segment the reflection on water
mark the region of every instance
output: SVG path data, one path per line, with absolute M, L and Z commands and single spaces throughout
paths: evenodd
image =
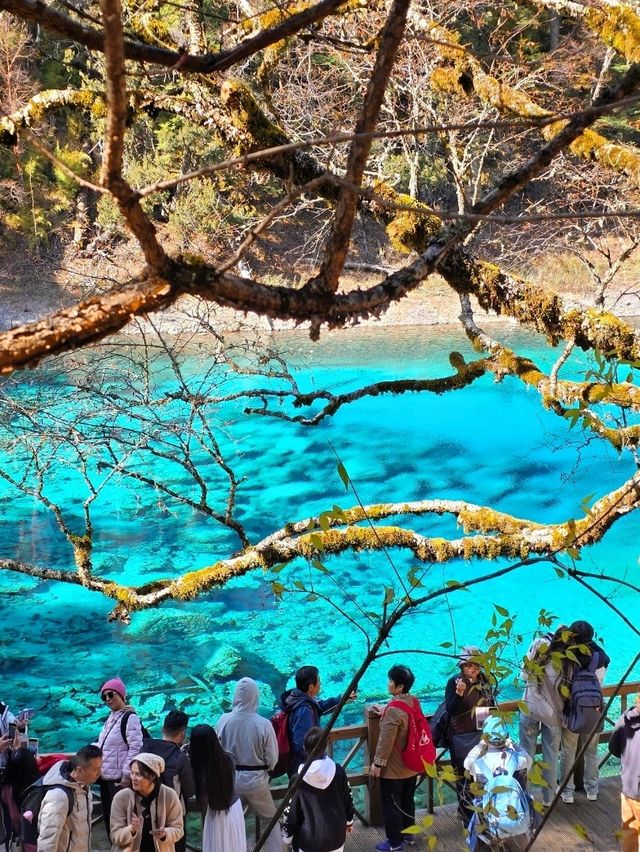
M 579 516 L 582 499 L 619 485 L 632 470 L 632 462 L 593 440 L 578 450 L 567 442 L 568 424 L 541 407 L 538 396 L 510 378 L 497 385 L 487 376 L 464 390 L 443 396 L 410 394 L 361 400 L 314 429 L 244 414 L 241 401 L 210 412 L 218 438 L 237 475 L 246 477 L 238 489 L 238 515 L 253 541 L 289 522 L 332 507 L 353 505 L 336 473 L 331 444 L 337 450 L 365 503 L 443 497 L 466 499 L 537 520 L 558 521 Z M 171 706 L 182 706 L 195 720 L 212 721 L 230 702 L 235 680 L 246 673 L 261 682 L 261 708 L 268 713 L 295 668 L 309 662 L 321 665 L 325 697 L 339 691 L 366 650 L 362 634 L 329 604 L 300 594 L 277 603 L 262 572 L 256 572 L 191 602 L 172 601 L 152 611 L 135 614 L 130 625 L 106 622 L 111 603 L 76 586 L 41 582 L 9 573 L 0 574 L 3 695 L 15 709 L 29 704 L 40 711 L 32 727 L 46 749 L 79 744 L 96 736 L 105 712 L 96 692 L 104 678 L 122 675 L 146 724 L 157 734 L 162 714 Z M 444 641 L 481 644 L 497 602 L 513 614 L 526 642 L 542 606 L 566 620 L 587 616 L 613 649 L 612 679 L 626 667 L 635 640 L 602 603 L 558 576 L 551 567 L 537 564 L 470 593 L 458 593 L 405 620 L 395 631 L 388 649 L 399 649 L 418 674 L 418 694 L 437 704 L 452 666 L 447 659 L 412 652 L 440 650 Z M 113 479 L 94 505 L 95 565 L 99 573 L 135 583 L 207 566 L 239 549 L 236 534 L 132 481 Z M 446 375 L 451 372 L 447 354 L 455 348 L 468 360 L 476 356 L 459 330 L 428 328 L 328 334 L 316 345 L 302 334 L 278 334 L 273 339 L 294 360 L 301 389 L 325 386 L 343 391 L 384 378 Z M 300 562 L 279 573 L 279 582 L 313 582 L 317 591 L 362 621 L 352 599 L 366 612 L 379 613 L 385 586 L 397 586 L 396 570 L 403 578 L 415 562 L 407 553 L 392 553 L 393 568 L 383 554 L 358 553 L 327 560 L 330 577 Z M 72 553 L 49 512 L 1 483 L 0 555 L 72 571 Z M 614 526 L 604 543 L 583 554 L 585 566 L 621 576 L 637 568 L 638 520 L 632 515 Z M 424 582 L 429 588 L 478 574 L 479 565 L 459 563 L 429 567 Z M 79 523 L 78 482 L 69 470 L 60 469 L 52 493 Z M 500 333 L 509 346 L 526 345 L 539 364 L 548 368 L 558 355 L 510 327 Z M 372 666 L 359 691 L 363 701 L 384 696 L 389 656 Z M 412 526 L 424 534 L 453 537 L 461 534 L 450 517 L 412 519 Z M 154 471 L 180 486 L 185 472 L 159 464 Z M 567 376 L 579 374 L 586 362 L 581 354 L 566 369 Z M 615 602 L 633 612 L 633 598 L 620 591 Z M 209 486 L 215 489 L 217 470 L 210 464 L 205 468 Z M 63 395 L 63 376 L 44 376 Z M 522 648 L 515 644 L 505 653 L 515 663 Z M 201 363 L 194 359 L 188 369 L 195 376 Z M 358 707 L 349 709 L 347 719 L 360 717 Z

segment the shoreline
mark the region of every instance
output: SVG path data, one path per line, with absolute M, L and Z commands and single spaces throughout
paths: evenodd
M 196 297 L 183 295 L 171 307 L 152 315 L 152 322 L 140 316 L 128 323 L 118 334 L 129 336 L 139 336 L 153 332 L 154 327 L 162 334 L 178 337 L 185 335 L 210 337 L 210 333 L 203 329 L 203 319 L 218 332 L 229 333 L 239 332 L 276 333 L 293 331 L 308 332 L 309 322 L 297 324 L 293 321 L 272 320 L 268 317 L 220 307 Z M 335 331 L 339 333 L 363 329 L 374 330 L 392 327 L 424 327 L 454 325 L 460 328 L 459 316 L 460 308 L 458 297 L 441 278 L 433 276 L 398 302 L 393 303 L 380 316 L 363 320 Z M 2 286 L 0 277 L 0 331 L 7 331 L 29 323 L 40 321 L 50 314 L 73 305 L 77 296 L 69 290 L 52 291 L 42 287 L 18 291 Z M 640 330 L 640 306 L 624 292 L 612 291 L 604 307 Z M 485 312 L 472 296 L 472 303 L 477 322 L 481 325 L 507 324 L 520 328 L 520 323 L 511 317 Z M 558 290 L 567 307 L 585 307 L 594 305 L 590 293 Z

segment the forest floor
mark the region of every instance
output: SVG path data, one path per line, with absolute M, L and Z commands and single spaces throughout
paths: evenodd
M 57 256 L 39 256 L 21 250 L 5 252 L 0 262 L 0 331 L 34 321 L 81 299 L 108 289 L 131 275 L 132 258 L 99 251 L 79 252 L 68 249 L 59 251 Z M 460 309 L 458 297 L 439 276 L 434 275 L 400 302 L 394 304 L 378 318 L 362 322 L 363 327 L 431 325 L 456 322 Z M 534 274 L 529 271 L 529 278 L 561 294 L 569 305 L 593 305 L 595 286 L 583 265 L 570 255 L 553 254 L 539 258 Z M 607 290 L 605 305 L 621 317 L 640 317 L 640 288 L 636 283 L 640 267 L 635 263 L 628 263 Z M 178 334 L 195 331 L 203 312 L 200 300 L 187 296 L 181 298 L 170 310 L 154 315 L 153 322 L 163 333 Z M 211 308 L 207 320 L 219 330 L 237 330 L 244 327 L 266 330 L 293 328 L 293 323 L 271 321 L 264 317 L 251 318 L 229 309 Z M 381 281 L 385 271 L 364 266 L 362 271 L 348 271 L 342 278 L 342 289 L 366 286 Z M 257 279 L 280 284 L 279 276 L 258 270 Z M 301 279 L 312 274 L 312 267 L 297 266 L 296 272 Z M 478 310 L 477 319 L 483 323 L 495 319 Z M 140 326 L 133 323 L 127 330 L 135 334 Z

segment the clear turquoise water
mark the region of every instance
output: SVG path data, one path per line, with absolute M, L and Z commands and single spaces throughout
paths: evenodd
M 330 444 L 336 448 L 364 502 L 458 497 L 545 522 L 580 516 L 582 499 L 618 487 L 633 470 L 633 459 L 581 434 L 541 407 L 537 394 L 508 379 L 497 385 L 487 376 L 465 390 L 443 396 L 410 394 L 361 400 L 313 429 L 272 419 L 244 416 L 239 402 L 211 411 L 211 421 L 235 470 L 246 477 L 238 493 L 239 516 L 253 541 L 288 522 L 332 507 L 354 505 L 353 495 L 345 495 Z M 338 692 L 365 652 L 361 633 L 322 601 L 308 602 L 291 595 L 278 604 L 271 593 L 269 576 L 256 571 L 192 602 L 172 602 L 134 616 L 130 625 L 107 623 L 111 602 L 80 588 L 5 573 L 0 576 L 2 698 L 14 707 L 35 706 L 39 712 L 32 728 L 46 750 L 93 739 L 105 714 L 96 692 L 104 678 L 122 675 L 147 726 L 157 731 L 165 710 L 182 706 L 197 721 L 212 721 L 228 706 L 236 678 L 254 676 L 262 685 L 261 706 L 266 714 L 298 665 L 313 662 L 322 668 L 324 696 Z M 468 593 L 457 593 L 407 618 L 395 631 L 388 646 L 417 671 L 418 694 L 435 706 L 452 668 L 450 659 L 416 653 L 438 649 L 441 642 L 482 644 L 496 603 L 509 609 L 523 638 L 505 649 L 505 659 L 516 664 L 544 606 L 564 621 L 588 617 L 604 638 L 613 660 L 608 680 L 619 677 L 636 651 L 637 638 L 603 603 L 546 565 L 535 565 Z M 130 481 L 113 480 L 95 503 L 95 571 L 134 584 L 211 564 L 239 547 L 235 536 L 186 508 L 169 503 L 159 508 L 157 494 Z M 303 334 L 281 334 L 275 339 L 296 366 L 300 388 L 323 387 L 344 391 L 378 379 L 449 374 L 448 353 L 454 348 L 473 358 L 469 345 L 456 329 L 364 331 L 327 336 L 315 346 Z M 71 566 L 71 551 L 46 509 L 0 482 L 0 555 L 65 569 Z M 379 611 L 385 585 L 398 585 L 384 555 L 360 553 L 327 560 L 333 577 L 317 574 L 313 579 L 352 615 L 351 595 L 365 610 Z M 638 572 L 638 516 L 632 515 L 617 523 L 602 543 L 583 553 L 583 565 L 621 577 Z M 383 697 L 390 657 L 375 662 L 362 682 L 359 702 L 345 713 L 345 722 L 361 718 L 362 703 Z M 79 479 L 62 460 L 54 468 L 51 494 L 78 520 Z M 431 567 L 425 582 L 429 587 L 479 574 L 481 564 L 461 562 Z M 538 339 L 504 330 L 503 340 L 522 346 L 547 368 L 557 356 Z M 65 375 L 48 371 L 40 376 L 50 387 L 52 409 L 66 407 Z M 428 534 L 457 535 L 453 520 L 420 518 L 413 525 Z M 599 586 L 632 618 L 638 608 L 632 594 L 603 583 Z M 281 583 L 309 577 L 309 567 L 300 561 L 277 575 Z M 154 472 L 185 488 L 185 479 L 175 467 L 159 464 Z M 392 552 L 393 562 L 403 576 L 415 562 L 409 554 Z M 194 355 L 184 369 L 194 383 L 204 366 Z M 577 376 L 586 366 L 585 358 L 575 358 L 564 374 Z M 213 465 L 205 468 L 213 490 L 222 484 Z M 17 470 L 24 462 L 12 451 L 2 463 Z M 29 399 L 32 390 L 11 384 L 12 391 Z M 506 681 L 501 695 L 513 697 L 513 683 Z M 156 362 L 162 385 L 165 363 Z

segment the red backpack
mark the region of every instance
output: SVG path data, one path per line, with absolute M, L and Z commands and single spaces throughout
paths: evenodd
M 408 735 L 405 749 L 401 751 L 401 757 L 405 767 L 423 775 L 425 771 L 425 764 L 434 764 L 436 757 L 436 750 L 431 730 L 428 722 L 417 699 L 413 698 L 413 705 L 409 706 L 402 700 L 392 700 L 386 707 L 397 707 L 408 714 Z
M 288 721 L 289 713 L 282 710 L 278 710 L 272 715 L 270 720 L 275 732 L 278 749 L 278 759 L 275 766 L 268 774 L 273 778 L 278 777 L 286 773 L 291 759 L 291 747 Z

